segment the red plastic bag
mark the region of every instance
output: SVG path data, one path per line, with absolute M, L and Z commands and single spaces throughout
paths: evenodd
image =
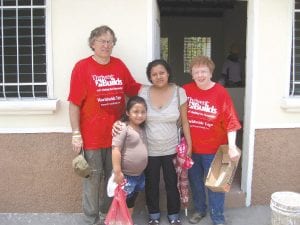
M 118 185 L 115 191 L 114 197 L 104 223 L 107 225 L 133 225 L 133 222 L 130 214 L 126 204 L 126 192 L 123 190 L 121 185 Z

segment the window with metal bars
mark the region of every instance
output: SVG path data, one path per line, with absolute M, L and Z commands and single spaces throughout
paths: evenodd
M 185 37 L 184 40 L 184 71 L 185 73 L 189 73 L 189 66 L 191 61 L 193 57 L 202 55 L 206 56 L 211 57 L 211 37 Z
M 293 37 L 292 50 L 291 69 L 290 86 L 290 90 L 289 95 L 292 96 L 300 96 L 300 0 L 295 0 L 294 16 L 293 19 L 294 19 L 293 24 Z
M 168 62 L 169 60 L 169 42 L 168 37 L 161 37 L 160 40 L 160 48 L 161 52 L 160 55 L 161 53 L 161 58 Z
M 47 68 L 46 27 L 46 0 L 0 0 L 1 5 L 0 6 L 0 42 L 1 46 L 0 53 L 0 100 L 10 99 L 37 98 L 48 98 Z

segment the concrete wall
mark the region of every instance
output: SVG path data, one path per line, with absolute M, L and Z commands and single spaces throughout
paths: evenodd
M 299 167 L 300 159 L 300 153 L 299 149 L 300 143 L 300 131 L 299 127 L 294 129 L 266 129 L 256 130 L 255 137 L 255 144 L 254 167 L 253 173 L 252 196 L 252 205 L 263 204 L 269 204 L 270 200 L 271 194 L 278 191 L 289 191 L 300 192 L 300 171 Z
M 0 175 L 0 213 L 11 212 L 21 213 L 32 212 L 81 212 L 81 179 L 72 172 L 71 161 L 76 155 L 72 152 L 70 142 L 71 135 L 60 133 L 50 133 L 46 134 L 0 134 L 1 152 Z

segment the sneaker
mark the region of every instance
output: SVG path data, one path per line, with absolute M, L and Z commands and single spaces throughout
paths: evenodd
M 194 224 L 195 224 L 199 223 L 201 219 L 205 217 L 206 215 L 202 213 L 203 214 L 197 212 L 193 213 L 193 214 L 189 219 L 189 223 Z
M 170 223 L 172 225 L 182 225 L 181 221 L 179 220 L 181 219 L 176 219 L 178 220 L 171 220 Z
M 149 219 L 149 220 L 148 224 L 151 225 L 159 225 L 159 220 L 153 219 Z

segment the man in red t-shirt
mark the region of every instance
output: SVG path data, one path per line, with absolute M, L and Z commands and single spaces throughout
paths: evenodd
M 113 30 L 107 26 L 101 26 L 94 29 L 91 33 L 89 39 L 89 45 L 95 54 L 77 62 L 72 72 L 69 97 L 69 113 L 72 130 L 72 142 L 73 150 L 79 154 L 82 148 L 84 150 L 86 159 L 92 170 L 91 174 L 88 178 L 84 178 L 83 187 L 83 209 L 85 216 L 85 221 L 87 225 L 98 224 L 103 224 L 103 219 L 101 215 L 106 215 L 112 199 L 107 196 L 106 191 L 107 182 L 112 170 L 111 151 L 112 134 L 111 133 L 113 123 L 117 120 L 119 120 L 125 109 L 125 96 L 132 96 L 137 95 L 141 85 L 136 82 L 123 62 L 119 59 L 111 56 L 112 50 L 116 42 L 116 38 Z M 102 177 L 104 178 L 105 186 L 103 196 L 99 197 Z
M 186 92 L 188 99 L 187 103 L 188 107 L 187 117 L 189 121 L 192 140 L 192 157 L 194 164 L 189 171 L 189 177 L 193 198 L 193 202 L 196 210 L 189 220 L 189 222 L 195 224 L 199 222 L 206 214 L 207 207 L 206 202 L 205 186 L 204 181 L 216 152 L 220 145 L 228 143 L 229 147 L 229 155 L 232 160 L 237 160 L 239 156 L 236 147 L 236 131 L 241 128 L 239 121 L 230 96 L 224 87 L 216 83 L 211 80 L 215 66 L 212 60 L 207 57 L 201 56 L 193 59 L 190 65 L 192 77 L 194 82 L 187 84 L 183 86 Z M 225 193 L 219 193 L 208 190 L 208 194 L 210 214 L 212 221 L 214 225 L 224 225 L 225 221 L 223 213 Z

